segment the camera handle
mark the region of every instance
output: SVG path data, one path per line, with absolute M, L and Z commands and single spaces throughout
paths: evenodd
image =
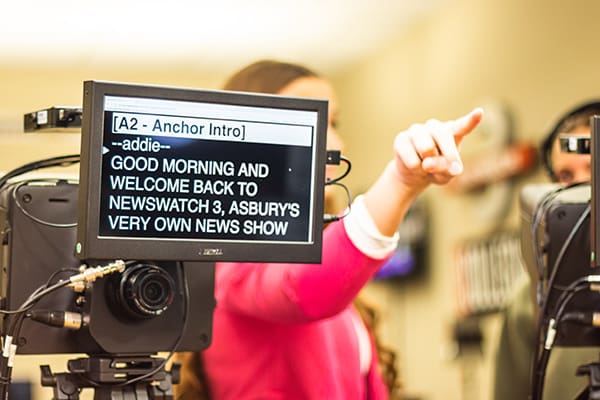
M 80 390 L 84 388 L 94 388 L 94 400 L 121 400 L 125 399 L 146 400 L 156 399 L 167 400 L 174 400 L 172 384 L 178 384 L 180 376 L 180 364 L 174 362 L 170 371 L 160 369 L 150 376 L 130 384 L 124 384 L 125 382 L 152 372 L 160 366 L 164 359 L 147 356 L 132 356 L 106 355 L 68 360 L 68 372 L 53 374 L 48 365 L 41 365 L 41 384 L 46 387 L 50 386 L 54 388 L 53 400 L 78 400 Z
M 589 382 L 587 387 L 577 396 L 575 400 L 600 400 L 600 362 L 595 362 L 587 364 L 581 365 L 577 368 L 576 376 L 582 376 L 587 375 L 589 378 Z

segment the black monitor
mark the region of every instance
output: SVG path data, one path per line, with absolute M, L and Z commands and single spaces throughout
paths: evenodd
M 600 147 L 600 116 L 595 115 L 590 117 L 591 137 L 591 144 L 589 148 L 591 160 L 591 179 L 592 185 L 590 205 L 591 205 L 590 216 L 591 220 L 590 241 L 590 261 L 593 268 L 600 268 L 600 259 L 599 255 L 600 249 L 600 163 L 599 159 Z
M 324 187 L 326 156 L 327 100 L 294 98 L 270 95 L 93 81 L 84 82 L 78 225 L 76 253 L 80 259 L 122 259 L 200 261 L 253 261 L 317 263 L 321 261 Z

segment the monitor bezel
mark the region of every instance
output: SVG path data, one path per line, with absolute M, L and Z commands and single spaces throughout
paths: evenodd
M 300 98 L 266 94 L 213 90 L 101 81 L 84 81 L 79 190 L 77 242 L 75 253 L 81 259 L 125 259 L 150 260 L 207 261 L 273 262 L 321 263 L 325 175 L 328 100 L 324 99 Z M 293 110 L 304 110 L 317 112 L 317 122 L 313 145 L 313 171 L 312 212 L 310 216 L 310 242 L 266 242 L 240 243 L 228 240 L 207 240 L 156 238 L 116 238 L 100 237 L 100 198 L 102 171 L 102 154 L 104 122 L 104 96 L 120 96 L 165 99 L 170 100 Z

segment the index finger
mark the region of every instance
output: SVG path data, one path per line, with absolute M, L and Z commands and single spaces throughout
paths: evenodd
M 468 134 L 478 125 L 481 120 L 483 116 L 483 108 L 477 107 L 469 113 L 462 117 L 456 119 L 452 125 L 452 132 L 454 137 L 459 141 L 463 137 Z

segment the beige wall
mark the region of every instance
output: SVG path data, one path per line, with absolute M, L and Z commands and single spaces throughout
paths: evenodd
M 53 106 L 80 106 L 82 102 L 82 81 L 87 80 L 103 80 L 205 88 L 218 88 L 231 71 L 215 72 L 198 71 L 196 66 L 184 66 L 164 68 L 121 66 L 117 65 L 109 66 L 91 63 L 48 68 L 43 67 L 45 63 L 41 60 L 34 65 L 14 66 L 8 63 L 4 64 L 0 63 L 0 145 L 2 149 L 0 160 L 0 171 L 4 171 L 27 162 L 41 158 L 79 152 L 79 135 L 73 134 L 23 133 L 23 114 Z
M 340 88 L 342 129 L 353 166 L 350 182 L 355 191 L 365 188 L 391 156 L 391 144 L 394 134 L 414 122 L 422 122 L 429 118 L 452 118 L 493 100 L 505 103 L 512 111 L 515 138 L 540 141 L 544 130 L 556 115 L 584 99 L 592 97 L 600 98 L 600 52 L 594 50 L 594 38 L 600 37 L 600 3 L 596 1 L 518 0 L 451 1 L 433 17 L 422 22 L 390 41 L 386 48 L 336 77 L 336 85 Z M 490 358 L 499 320 L 493 316 L 484 318 L 483 323 L 486 332 L 483 357 L 475 360 L 476 372 L 460 369 L 460 360 L 452 360 L 452 325 L 455 319 L 453 259 L 453 251 L 462 240 L 486 234 L 494 227 L 515 228 L 518 222 L 517 213 L 513 211 L 505 221 L 492 217 L 489 192 L 467 195 L 454 195 L 441 188 L 430 188 L 427 193 L 432 219 L 430 275 L 428 281 L 409 284 L 376 284 L 368 288 L 367 295 L 383 306 L 386 340 L 397 345 L 403 378 L 409 393 L 428 399 L 489 399 Z M 476 137 L 477 132 L 464 143 L 465 154 L 474 156 L 494 138 Z M 528 177 L 528 181 L 544 179 L 542 174 Z
M 552 117 L 582 99 L 600 95 L 600 81 L 595 73 L 600 64 L 600 54 L 593 49 L 600 34 L 597 18 L 600 14 L 600 2 L 593 0 L 529 0 L 452 0 L 433 16 L 391 39 L 381 51 L 360 63 L 331 74 L 339 91 L 343 132 L 353 167 L 348 183 L 355 193 L 365 188 L 391 156 L 391 142 L 395 133 L 414 122 L 434 117 L 444 119 L 454 117 L 490 100 L 505 102 L 513 112 L 515 136 L 538 141 Z M 428 279 L 408 284 L 372 284 L 365 293 L 382 308 L 384 319 L 384 339 L 398 350 L 402 376 L 408 391 L 425 399 L 486 399 L 489 382 L 489 360 L 498 322 L 494 317 L 485 318 L 486 340 L 480 367 L 474 375 L 461 375 L 460 362 L 452 359 L 451 329 L 455 319 L 452 252 L 460 240 L 484 234 L 493 226 L 515 228 L 517 221 L 514 211 L 504 222 L 479 213 L 489 199 L 482 195 L 453 195 L 441 188 L 430 188 L 427 193 L 432 219 L 430 243 L 432 250 Z M 21 134 L 22 117 L 24 113 L 53 105 L 80 105 L 81 83 L 85 78 L 213 88 L 219 86 L 229 71 L 205 74 L 196 66 L 185 66 L 175 69 L 132 68 L 118 65 L 108 68 L 91 65 L 76 65 L 59 69 L 47 69 L 41 59 L 37 64 L 16 67 L 0 66 L 0 171 L 5 171 L 26 162 L 45 157 L 78 152 L 79 136 L 70 134 Z M 29 376 L 37 383 L 39 375 L 37 365 L 49 361 L 46 357 L 20 357 L 16 361 L 15 377 Z M 464 144 L 467 154 L 474 154 L 491 138 L 475 138 Z M 54 371 L 64 371 L 66 357 L 56 357 L 53 366 Z M 462 395 L 467 377 L 475 392 L 474 396 Z

